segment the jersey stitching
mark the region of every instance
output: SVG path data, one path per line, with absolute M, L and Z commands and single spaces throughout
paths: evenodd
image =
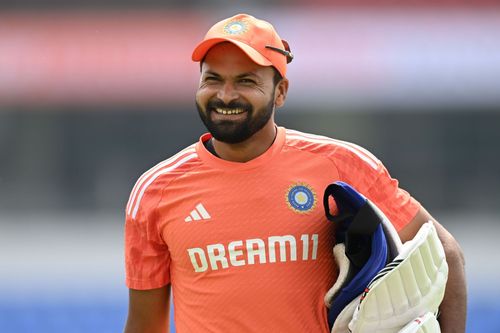
M 129 197 L 129 201 L 127 205 L 126 210 L 127 215 L 132 214 L 133 209 L 138 198 L 140 192 L 144 186 L 148 181 L 148 179 L 167 166 L 175 163 L 175 161 L 181 159 L 181 157 L 186 155 L 192 149 L 192 153 L 196 153 L 192 144 L 174 155 L 158 163 L 154 166 L 145 172 L 139 177 L 134 186 Z
M 173 178 L 165 185 L 161 191 L 160 199 L 157 203 L 154 209 L 155 219 L 156 220 L 158 220 L 157 217 L 159 215 L 158 210 L 159 205 L 163 200 L 164 195 L 166 190 L 171 183 L 181 177 L 187 175 L 185 174 L 191 173 L 204 166 L 204 164 L 202 160 L 198 157 L 198 159 L 196 162 L 200 163 L 198 165 L 194 165 L 188 170 L 187 170 L 181 174 Z M 166 244 L 167 244 L 165 240 L 163 238 L 161 230 L 163 230 L 164 224 L 156 223 L 156 226 L 157 232 L 161 240 Z M 168 249 L 168 244 L 167 247 Z
M 149 187 L 159 178 L 164 174 L 168 174 L 172 171 L 178 168 L 192 160 L 198 158 L 197 154 L 194 152 L 186 156 L 185 156 L 175 163 L 154 173 L 144 185 L 141 189 L 132 210 L 132 218 L 135 219 L 139 210 L 141 201 Z
M 320 152 L 313 152 L 303 148 L 300 148 L 294 145 L 291 145 L 287 143 L 285 143 L 285 146 L 291 149 L 294 149 L 298 151 L 311 154 L 315 156 L 319 156 L 329 161 L 333 164 L 336 171 L 340 178 L 341 175 L 340 170 L 335 162 L 328 154 L 324 154 Z
M 339 148 L 343 148 L 355 154 L 360 158 L 367 162 L 373 169 L 377 169 L 380 162 L 378 160 L 375 156 L 362 147 L 351 143 L 340 140 L 325 137 L 301 134 L 297 134 L 293 132 L 289 133 L 289 134 L 293 139 L 306 142 L 313 143 L 321 145 L 333 145 Z

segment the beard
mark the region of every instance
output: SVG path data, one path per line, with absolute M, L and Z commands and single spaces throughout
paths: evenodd
M 240 143 L 248 139 L 265 126 L 272 117 L 274 109 L 274 95 L 267 105 L 255 111 L 251 104 L 233 101 L 226 105 L 225 103 L 218 99 L 209 100 L 204 110 L 197 101 L 196 105 L 200 117 L 205 126 L 210 133 L 216 140 L 227 143 L 232 144 Z M 213 121 L 211 117 L 212 112 L 216 112 L 215 108 L 232 109 L 243 109 L 246 116 L 244 120 L 232 121 L 233 120 Z

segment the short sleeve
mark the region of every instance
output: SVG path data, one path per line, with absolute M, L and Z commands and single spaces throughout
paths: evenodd
M 130 213 L 126 211 L 125 232 L 125 258 L 126 284 L 129 288 L 142 290 L 159 288 L 170 283 L 170 256 L 167 245 L 161 237 L 157 226 L 156 207 L 160 199 L 161 191 L 152 187 L 145 194 L 135 212 Z
M 385 167 L 382 164 L 378 176 L 368 191 L 366 196 L 382 210 L 395 227 L 398 232 L 411 221 L 416 215 L 421 206 L 419 202 L 414 198 L 405 190 L 399 187 L 399 181 L 391 177 Z
M 398 231 L 408 224 L 416 215 L 421 206 L 419 202 L 412 197 L 408 192 L 399 187 L 399 183 L 397 179 L 392 178 L 384 165 L 372 154 L 365 149 L 352 143 L 344 143 L 335 153 L 333 157 L 341 179 L 352 186 L 378 206 L 389 219 Z

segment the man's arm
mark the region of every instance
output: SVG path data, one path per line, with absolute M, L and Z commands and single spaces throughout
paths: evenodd
M 127 321 L 124 333 L 162 333 L 169 332 L 169 316 L 170 294 L 170 285 L 161 288 L 149 290 L 141 290 L 129 289 L 129 307 Z
M 442 333 L 460 333 L 465 332 L 466 314 L 467 295 L 465 275 L 465 263 L 462 251 L 458 243 L 452 235 L 440 224 L 422 207 L 413 220 L 400 231 L 399 235 L 403 243 L 412 239 L 423 224 L 429 220 L 433 221 L 440 239 L 443 245 L 449 269 L 448 278 L 444 298 L 440 306 L 440 315 L 439 320 Z

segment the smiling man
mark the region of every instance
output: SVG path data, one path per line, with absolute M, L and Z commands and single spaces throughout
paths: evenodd
M 225 143 L 241 156 L 236 161 L 245 162 L 263 153 L 268 147 L 276 135 L 274 120 L 274 109 L 283 105 L 288 87 L 288 81 L 282 78 L 277 70 L 269 66 L 264 67 L 257 64 L 244 55 L 240 48 L 229 42 L 224 42 L 211 47 L 207 52 L 202 65 L 202 72 L 200 84 L 196 97 L 196 104 L 201 118 L 214 139 L 209 139 L 209 145 L 216 142 Z M 268 146 L 260 147 L 247 147 L 245 154 L 241 154 L 243 147 L 250 143 L 263 143 Z M 262 138 L 259 140 L 248 140 L 255 135 Z M 231 156 L 227 158 L 221 157 L 225 159 L 232 160 Z M 227 145 L 220 145 L 221 149 Z
M 201 64 L 201 77 L 195 100 L 198 112 L 209 133 L 202 135 L 199 141 L 144 173 L 133 188 L 126 210 L 126 263 L 127 285 L 130 289 L 129 313 L 125 333 L 168 331 L 170 294 L 173 290 L 176 332 L 328 332 L 327 309 L 323 301 L 326 293 L 335 282 L 338 272 L 332 253 L 336 228 L 325 218 L 320 199 L 326 186 L 336 180 L 348 183 L 382 209 L 394 225 L 403 241 L 411 239 L 425 222 L 434 218 L 391 177 L 383 164 L 368 151 L 351 143 L 283 128 L 276 125 L 274 118 L 276 109 L 284 105 L 288 92 L 287 65 L 293 58 L 288 43 L 280 38 L 271 24 L 248 15 L 240 14 L 216 23 L 193 52 L 192 59 Z M 448 288 L 442 306 L 441 324 L 443 332 L 463 332 L 465 320 L 465 285 L 462 253 L 454 238 L 436 221 L 437 232 L 444 246 L 449 266 Z

